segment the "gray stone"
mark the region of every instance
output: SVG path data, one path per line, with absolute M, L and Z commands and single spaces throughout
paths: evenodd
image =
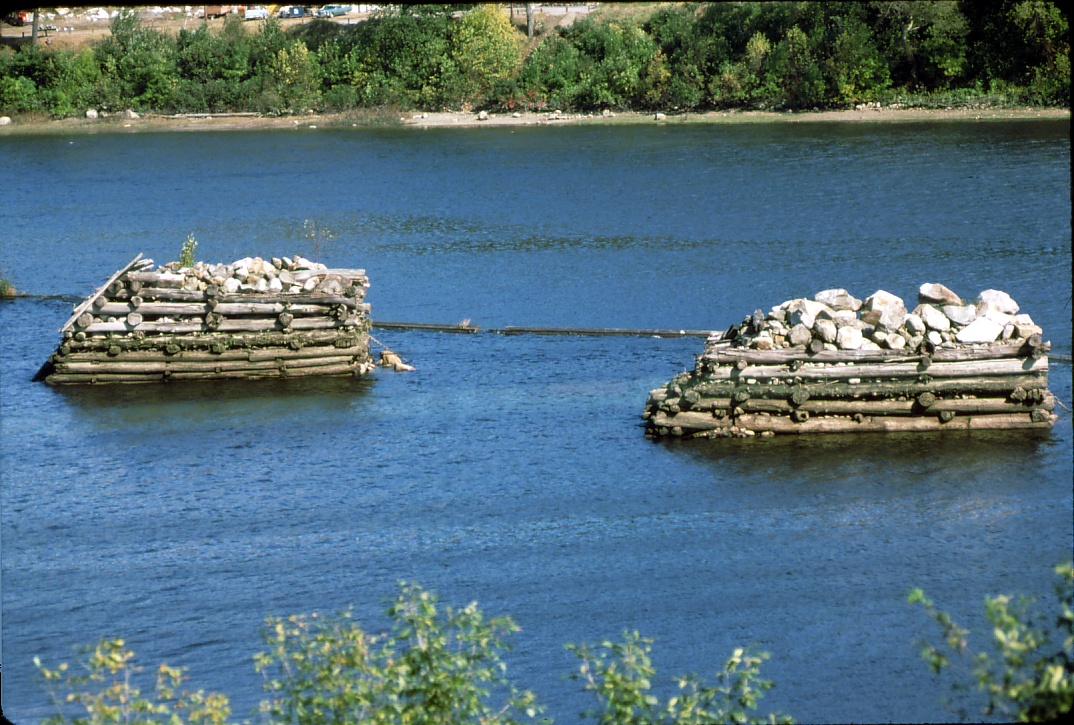
M 935 330 L 931 330 L 926 333 L 926 337 L 931 344 L 938 346 L 944 341 L 940 332 Z
M 1032 325 L 1034 323 L 1030 315 L 1023 313 L 1015 315 L 1014 314 L 1013 321 L 1016 324 L 1027 324 Z
M 771 335 L 767 331 L 762 331 L 751 340 L 749 347 L 760 350 L 771 350 L 776 346 Z
M 654 119 L 658 121 L 666 120 L 667 117 L 665 113 L 661 112 L 657 112 L 654 116 Z
M 904 321 L 904 326 L 906 330 L 913 334 L 923 334 L 926 330 L 926 325 L 920 316 L 913 314 L 908 314 Z
M 128 119 L 139 119 L 140 115 L 132 109 L 128 109 L 124 112 L 124 116 Z
M 8 116 L 0 116 L 0 126 L 6 126 L 12 124 L 12 119 Z
M 1013 315 L 1004 312 L 999 309 L 990 302 L 979 302 L 976 307 L 977 317 L 989 319 L 1002 325 L 1012 323 L 1014 318 Z
M 230 277 L 223 282 L 223 288 L 226 293 L 233 293 L 238 291 L 240 287 L 240 281 L 234 277 Z
M 293 272 L 289 269 L 283 268 L 278 272 L 278 278 L 282 284 L 288 285 L 293 284 L 295 280 Z
M 792 346 L 806 346 L 812 339 L 812 334 L 809 328 L 800 323 L 791 328 L 788 335 L 788 340 Z
M 882 346 L 887 346 L 888 337 L 888 333 L 882 330 L 875 330 L 867 337 Z
M 888 334 L 885 347 L 892 350 L 901 350 L 907 346 L 907 339 L 898 334 Z
M 864 350 L 876 351 L 882 349 L 878 344 L 868 339 L 864 339 L 861 344 L 859 349 Z
M 95 120 L 99 117 L 98 110 L 90 108 L 85 113 L 85 117 L 90 120 Z
M 477 120 L 484 121 L 488 120 L 489 116 L 488 112 L 485 110 L 481 110 L 477 116 Z
M 980 292 L 977 299 L 978 305 L 985 304 L 989 305 L 1001 312 L 1012 315 L 1018 313 L 1019 309 L 1019 305 L 1005 292 L 999 290 L 987 289 Z
M 1004 326 L 985 317 L 981 317 L 976 319 L 958 332 L 955 337 L 960 343 L 982 343 L 995 341 L 1002 333 Z
M 920 318 L 929 329 L 940 331 L 944 331 L 950 328 L 951 322 L 949 318 L 938 308 L 930 304 L 920 304 L 911 314 Z
M 1007 340 L 1011 339 L 1014 335 L 1015 329 L 1015 325 L 1011 323 L 1005 325 L 1003 331 L 1001 335 L 1001 340 Z
M 826 343 L 834 343 L 837 338 L 837 328 L 836 323 L 832 320 L 818 318 L 814 323 L 813 330 L 822 341 Z
M 1025 339 L 1034 334 L 1043 334 L 1043 329 L 1035 324 L 1029 323 L 1014 323 L 1014 333 L 1017 338 Z
M 903 323 L 908 313 L 902 299 L 883 290 L 878 290 L 867 298 L 861 308 L 861 316 L 863 320 L 885 330 L 896 331 Z
M 313 291 L 317 286 L 319 282 L 316 277 L 312 277 L 307 279 L 303 285 L 303 289 L 306 291 Z
M 839 348 L 845 350 L 852 350 L 861 349 L 864 339 L 860 330 L 851 326 L 845 326 L 838 329 L 836 343 Z
M 944 305 L 941 309 L 946 316 L 952 321 L 960 325 L 967 325 L 973 322 L 977 317 L 975 305 Z
M 281 292 L 283 289 L 283 285 L 279 277 L 274 277 L 268 281 L 268 290 L 274 292 Z
M 919 302 L 924 303 L 934 303 L 959 305 L 963 302 L 958 295 L 942 284 L 938 283 L 925 283 L 920 286 L 918 296 Z
M 790 301 L 790 303 L 786 308 L 788 324 L 792 325 L 802 324 L 809 328 L 813 325 L 818 315 L 822 312 L 831 310 L 827 305 L 811 300 L 801 298 Z
M 825 304 L 833 310 L 849 310 L 856 311 L 861 308 L 862 302 L 848 293 L 846 289 L 838 288 L 820 291 L 814 297 L 815 301 Z

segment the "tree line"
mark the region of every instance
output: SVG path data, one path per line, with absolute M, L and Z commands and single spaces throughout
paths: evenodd
M 515 27 L 503 5 L 451 6 L 395 6 L 362 23 L 347 26 L 321 20 L 287 30 L 271 19 L 255 33 L 234 16 L 216 33 L 204 25 L 173 36 L 141 25 L 134 10 L 123 10 L 112 22 L 110 37 L 78 52 L 33 46 L 0 49 L 0 113 L 45 113 L 57 118 L 81 114 L 88 108 L 166 112 L 256 111 L 275 114 L 377 108 L 405 110 L 660 110 L 845 108 L 875 102 L 914 105 L 1070 105 L 1069 10 L 1044 0 L 999 0 L 987 3 L 948 0 L 925 2 L 809 2 L 673 3 L 635 21 L 600 14 L 526 38 L 525 28 Z

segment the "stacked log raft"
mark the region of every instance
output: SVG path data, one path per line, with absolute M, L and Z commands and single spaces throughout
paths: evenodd
M 737 437 L 816 433 L 1048 428 L 1055 423 L 1055 400 L 1047 385 L 1049 343 L 1042 340 L 1042 331 L 1004 291 L 985 290 L 970 304 L 940 283 L 926 283 L 919 288 L 919 305 L 909 312 L 901 299 L 881 289 L 861 302 L 843 289 L 824 290 L 810 299 L 792 299 L 775 306 L 766 314 L 758 310 L 720 335 L 710 336 L 695 367 L 650 393 L 644 416 L 647 434 L 654 437 Z
M 53 384 L 133 383 L 215 379 L 241 379 L 363 374 L 374 367 L 369 353 L 370 307 L 363 302 L 370 282 L 362 269 L 333 269 L 297 256 L 264 260 L 258 257 L 241 259 L 229 264 L 196 263 L 185 268 L 175 261 L 155 270 L 152 261 L 139 255 L 78 306 L 62 329 L 63 342 L 35 378 Z

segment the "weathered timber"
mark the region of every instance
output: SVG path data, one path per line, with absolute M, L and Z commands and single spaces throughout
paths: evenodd
M 127 273 L 125 279 L 129 282 L 135 282 L 145 284 L 151 284 L 158 287 L 169 287 L 180 288 L 186 278 L 183 274 L 168 272 L 158 272 L 133 271 Z
M 783 415 L 745 414 L 733 419 L 717 419 L 705 412 L 685 411 L 672 415 L 659 413 L 652 418 L 651 425 L 658 428 L 680 428 L 683 432 L 704 431 L 730 431 L 733 426 L 740 429 L 781 434 L 841 433 L 858 432 L 916 432 L 1021 428 L 1049 428 L 1054 422 L 1055 416 L 1047 413 L 1043 417 L 1029 413 L 992 414 L 957 416 L 944 423 L 937 416 L 911 416 L 907 417 L 863 416 L 858 420 L 843 416 L 813 417 L 798 423 Z
M 124 321 L 108 322 L 96 322 L 84 328 L 86 332 L 93 334 L 138 332 L 176 334 L 188 334 L 218 330 L 222 332 L 230 331 L 245 332 L 280 329 L 279 321 L 275 319 L 224 319 L 217 325 L 209 325 L 199 322 L 160 322 L 144 321 L 136 325 L 131 325 Z M 354 327 L 360 324 L 358 318 L 350 318 L 340 321 L 330 317 L 308 317 L 291 320 L 289 327 L 295 330 L 307 330 Z
M 200 316 L 212 312 L 222 315 L 275 315 L 287 311 L 294 315 L 330 315 L 335 304 L 314 304 L 275 302 L 226 302 L 210 300 L 202 303 L 192 302 L 140 302 L 137 306 L 133 302 L 134 297 L 130 303 L 116 302 L 107 303 L 97 310 L 97 315 L 125 315 L 135 310 L 145 316 Z M 351 300 L 342 299 L 347 301 L 338 303 L 352 309 L 357 305 Z
M 219 294 L 212 296 L 203 291 L 163 288 L 143 288 L 139 294 L 144 300 L 157 300 L 181 302 L 205 302 L 210 299 L 214 299 L 219 303 L 249 303 L 252 293 Z M 258 303 L 320 304 L 325 305 L 343 304 L 353 308 L 364 299 L 364 288 L 361 293 L 354 296 L 328 295 L 314 292 L 288 293 L 256 293 L 256 299 Z
M 142 261 L 143 256 L 140 252 L 134 258 L 115 273 L 111 277 L 88 298 L 75 308 L 71 316 L 60 329 L 61 332 L 67 331 L 81 315 L 91 308 L 95 301 L 100 297 L 123 275 Z
M 938 396 L 1008 394 L 1017 388 L 1034 389 L 1047 388 L 1047 378 L 1045 374 L 1032 373 L 1024 375 L 998 376 L 989 378 L 973 377 L 932 380 L 927 382 L 906 380 L 880 383 L 816 382 L 769 384 L 756 383 L 750 384 L 745 381 L 711 381 L 697 384 L 696 389 L 703 395 L 710 397 L 729 397 L 740 388 L 747 388 L 753 398 L 788 399 L 797 390 L 807 390 L 810 399 L 848 399 L 914 397 L 927 391 Z
M 688 406 L 691 411 L 720 410 L 729 411 L 735 406 L 741 407 L 745 413 L 768 413 L 789 415 L 798 410 L 807 412 L 813 415 L 851 415 L 858 413 L 865 415 L 889 415 L 904 416 L 939 413 L 946 410 L 962 414 L 1025 413 L 1034 408 L 1052 411 L 1055 405 L 1055 396 L 1048 395 L 1038 404 L 1030 404 L 1010 402 L 1005 398 L 976 398 L 938 399 L 924 409 L 913 400 L 864 400 L 852 401 L 830 400 L 812 400 L 796 405 L 788 401 L 759 398 L 753 398 L 743 401 L 734 401 L 729 398 L 702 398 Z
M 170 355 L 158 350 L 132 351 L 123 353 L 123 360 L 131 362 L 149 362 L 168 361 L 191 362 L 286 360 L 335 356 L 368 356 L 368 345 L 353 346 L 340 348 L 330 345 L 318 345 L 303 348 L 297 351 L 285 348 L 258 349 L 254 348 L 225 349 L 217 353 L 195 350 L 186 350 Z M 63 355 L 54 356 L 54 362 L 90 362 L 111 360 L 109 352 L 73 352 Z
M 741 370 L 723 366 L 705 371 L 705 379 L 768 379 L 772 378 L 814 380 L 918 377 L 925 372 L 918 369 L 918 362 L 868 363 L 849 365 L 811 365 L 807 363 L 793 369 L 788 365 L 750 365 Z M 1011 375 L 1034 371 L 1046 372 L 1048 368 L 1047 358 L 1008 358 L 992 360 L 974 360 L 940 363 L 935 361 L 927 368 L 927 374 L 933 378 L 990 375 Z
M 356 362 L 356 355 L 334 355 L 309 358 L 289 359 L 264 359 L 255 361 L 243 360 L 196 360 L 127 361 L 55 362 L 55 368 L 58 373 L 79 373 L 83 374 L 104 373 L 118 374 L 131 373 L 199 372 L 246 371 L 258 371 L 273 368 L 297 368 L 330 365 L 348 364 Z
M 150 336 L 139 337 L 109 336 L 87 337 L 82 340 L 72 339 L 64 343 L 70 351 L 82 352 L 107 351 L 113 344 L 125 352 L 137 350 L 143 351 L 162 350 L 171 345 L 181 343 L 183 350 L 210 350 L 215 346 L 221 346 L 225 349 L 234 348 L 251 348 L 255 349 L 285 347 L 299 339 L 303 345 L 338 343 L 350 346 L 361 340 L 368 340 L 362 329 L 368 329 L 368 321 L 356 329 L 345 331 L 340 330 L 322 331 L 285 332 L 277 330 L 269 330 L 250 333 L 212 333 L 175 338 L 168 336 Z
M 110 374 L 106 373 L 88 374 L 82 373 L 52 374 L 47 379 L 48 384 L 61 385 L 68 384 L 153 383 L 200 380 L 290 378 L 316 376 L 346 376 L 367 373 L 372 367 L 371 363 L 358 363 L 354 364 L 330 365 L 304 368 L 275 368 L 244 371 L 192 372 L 131 374 Z
M 931 358 L 925 367 L 934 362 L 947 362 L 987 360 L 1029 356 L 1028 341 L 1015 344 L 991 345 L 978 347 L 938 348 L 929 355 L 890 350 L 826 350 L 813 354 L 804 347 L 789 348 L 776 350 L 760 350 L 723 347 L 702 354 L 702 360 L 724 364 L 733 364 L 742 360 L 756 365 L 787 363 L 796 360 L 804 362 L 874 362 L 881 363 L 920 362 L 927 358 Z M 1050 348 L 1050 344 L 1042 342 L 1039 346 Z

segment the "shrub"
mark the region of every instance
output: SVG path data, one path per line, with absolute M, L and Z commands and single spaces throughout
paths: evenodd
M 987 694 L 988 702 L 985 712 L 1024 722 L 1054 721 L 1069 713 L 1074 705 L 1074 565 L 1068 563 L 1056 567 L 1058 612 L 1050 617 L 1031 611 L 1031 600 L 1003 595 L 985 599 L 986 614 L 993 627 L 993 640 L 997 653 L 995 657 L 983 652 L 976 655 L 973 675 L 979 689 Z M 969 655 L 968 631 L 962 628 L 947 614 L 939 610 L 921 589 L 914 589 L 908 597 L 909 603 L 921 605 L 940 628 L 944 642 L 941 647 L 926 643 L 922 649 L 922 655 L 937 675 L 952 665 L 951 655 L 961 659 Z

